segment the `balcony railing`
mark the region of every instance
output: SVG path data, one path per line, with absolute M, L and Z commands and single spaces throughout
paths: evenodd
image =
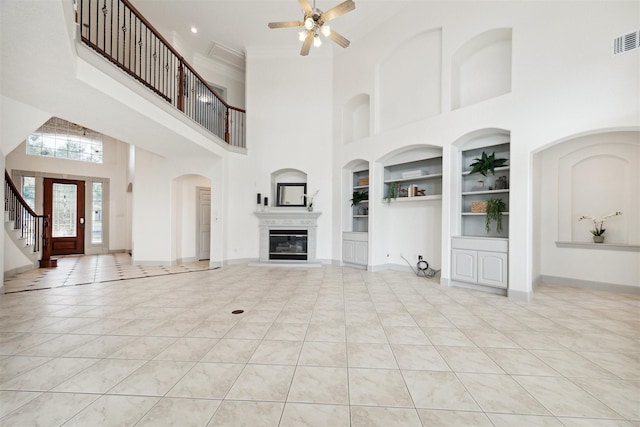
M 99 53 L 156 94 L 212 133 L 233 146 L 246 147 L 245 134 L 245 111 L 227 104 L 138 11 L 126 0 L 77 0 L 76 19 L 81 29 L 81 38 L 84 43 Z

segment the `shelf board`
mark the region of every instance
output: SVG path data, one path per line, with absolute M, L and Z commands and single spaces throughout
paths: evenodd
M 368 189 L 369 187 L 369 185 L 364 185 L 362 186 L 355 186 L 354 185 L 353 190 Z
M 501 189 L 499 190 L 492 190 L 474 191 L 464 192 L 463 191 L 462 196 L 476 195 L 493 194 L 504 193 L 508 193 L 510 189 Z
M 438 173 L 440 174 L 432 174 L 420 176 L 421 177 L 404 178 L 385 180 L 384 182 L 385 184 L 396 183 L 409 182 L 427 180 L 440 178 L 442 177 L 442 173 Z
M 436 200 L 440 200 L 442 199 L 442 195 L 429 195 L 427 196 L 405 197 L 399 197 L 391 200 L 392 203 L 397 202 L 411 202 Z M 385 204 L 388 201 L 384 199 L 382 200 Z
M 501 166 L 503 167 L 498 167 L 493 170 L 496 172 L 500 172 L 509 171 L 510 167 L 511 166 Z M 463 176 L 468 176 L 470 173 L 470 171 L 461 172 Z M 479 174 L 477 175 L 481 176 L 483 175 Z
M 353 215 L 353 218 L 368 218 L 368 215 Z
M 466 212 L 462 212 L 462 216 L 486 216 L 486 213 L 482 213 Z M 502 212 L 502 215 L 509 215 L 509 212 Z

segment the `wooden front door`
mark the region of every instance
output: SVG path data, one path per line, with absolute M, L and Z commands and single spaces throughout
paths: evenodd
M 44 214 L 51 216 L 51 255 L 84 254 L 85 228 L 85 181 L 50 178 L 44 178 Z

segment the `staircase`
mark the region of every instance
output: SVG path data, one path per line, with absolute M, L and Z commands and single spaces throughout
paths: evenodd
M 4 220 L 6 233 L 16 246 L 25 256 L 33 264 L 33 268 L 42 267 L 56 267 L 56 260 L 50 258 L 50 251 L 47 236 L 50 236 L 50 230 L 48 218 L 42 215 L 38 215 L 26 202 L 11 179 L 7 171 L 5 171 L 5 216 Z M 17 269 L 24 271 L 31 269 L 28 265 Z

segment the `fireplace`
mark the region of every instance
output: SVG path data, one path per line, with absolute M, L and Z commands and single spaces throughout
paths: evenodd
M 307 260 L 307 230 L 286 230 L 277 229 L 269 231 L 269 260 Z
M 262 264 L 270 262 L 277 263 L 316 263 L 317 227 L 317 220 L 321 212 L 309 212 L 305 209 L 300 210 L 272 208 L 268 211 L 255 213 L 259 220 L 260 249 L 259 254 L 259 259 Z

